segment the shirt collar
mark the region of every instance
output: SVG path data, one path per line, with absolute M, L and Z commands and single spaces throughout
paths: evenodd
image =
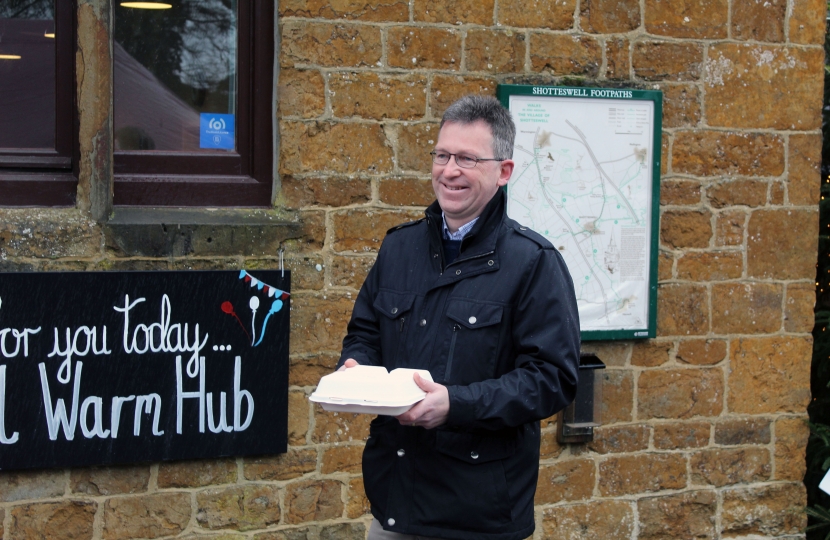
M 451 232 L 447 226 L 446 219 L 444 214 L 442 211 L 443 229 L 443 233 L 444 239 L 458 241 L 462 240 L 471 230 L 480 216 L 478 216 L 467 223 L 459 227 L 455 233 Z

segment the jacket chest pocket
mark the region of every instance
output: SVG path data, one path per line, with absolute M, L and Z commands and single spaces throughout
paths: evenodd
M 500 339 L 503 310 L 502 306 L 458 299 L 450 299 L 446 314 L 451 331 L 444 378 L 446 382 L 454 384 L 467 384 L 493 377 Z
M 379 321 L 381 341 L 381 354 L 384 366 L 390 371 L 397 367 L 397 353 L 400 346 L 405 340 L 407 328 L 415 298 L 414 294 L 380 290 L 377 294 L 373 304 L 374 309 L 379 315 Z

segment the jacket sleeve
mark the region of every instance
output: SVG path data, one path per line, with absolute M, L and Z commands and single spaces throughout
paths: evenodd
M 515 358 L 514 369 L 497 378 L 474 383 L 464 386 L 449 386 L 450 409 L 446 426 L 467 429 L 496 430 L 546 418 L 565 408 L 575 398 L 580 350 L 580 333 L 577 307 L 572 280 L 563 259 L 555 249 L 539 249 L 539 255 L 523 278 L 526 282 L 516 301 L 512 332 Z
M 357 297 L 348 326 L 337 368 L 343 365 L 347 359 L 352 358 L 362 365 L 383 365 L 380 353 L 381 345 L 379 322 L 373 307 L 374 299 L 377 292 L 378 275 L 377 275 L 379 264 L 376 263 L 370 270 Z

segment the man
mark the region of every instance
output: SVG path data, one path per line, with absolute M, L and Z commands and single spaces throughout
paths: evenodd
M 561 255 L 546 239 L 506 217 L 504 189 L 515 167 L 511 156 L 516 131 L 509 113 L 494 97 L 466 96 L 449 107 L 443 117 L 433 156 L 432 181 L 437 200 L 426 211 L 426 218 L 390 230 L 358 296 L 343 344 L 340 370 L 359 364 L 428 369 L 434 382 L 415 377 L 416 384 L 427 393 L 426 398 L 398 417 L 378 416 L 372 422 L 363 457 L 363 480 L 374 518 L 368 539 L 464 539 L 521 540 L 533 534 L 534 526 L 533 502 L 538 473 L 541 420 L 563 409 L 575 395 L 580 344 L 578 316 L 573 285 Z

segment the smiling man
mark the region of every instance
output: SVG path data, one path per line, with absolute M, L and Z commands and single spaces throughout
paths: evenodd
M 575 395 L 580 344 L 578 315 L 572 282 L 562 257 L 546 239 L 506 217 L 504 189 L 513 171 L 512 150 L 516 131 L 509 113 L 495 98 L 468 95 L 446 109 L 433 155 L 432 183 L 437 199 L 425 212 L 426 218 L 390 229 L 356 301 L 338 366 L 343 369 L 359 364 L 428 369 L 434 382 L 415 377 L 415 381 L 427 394 L 425 398 L 399 417 L 377 416 L 372 422 L 363 457 L 363 481 L 374 519 L 368 539 L 469 539 L 520 540 L 534 533 L 533 503 L 539 467 L 540 421 L 564 408 Z

